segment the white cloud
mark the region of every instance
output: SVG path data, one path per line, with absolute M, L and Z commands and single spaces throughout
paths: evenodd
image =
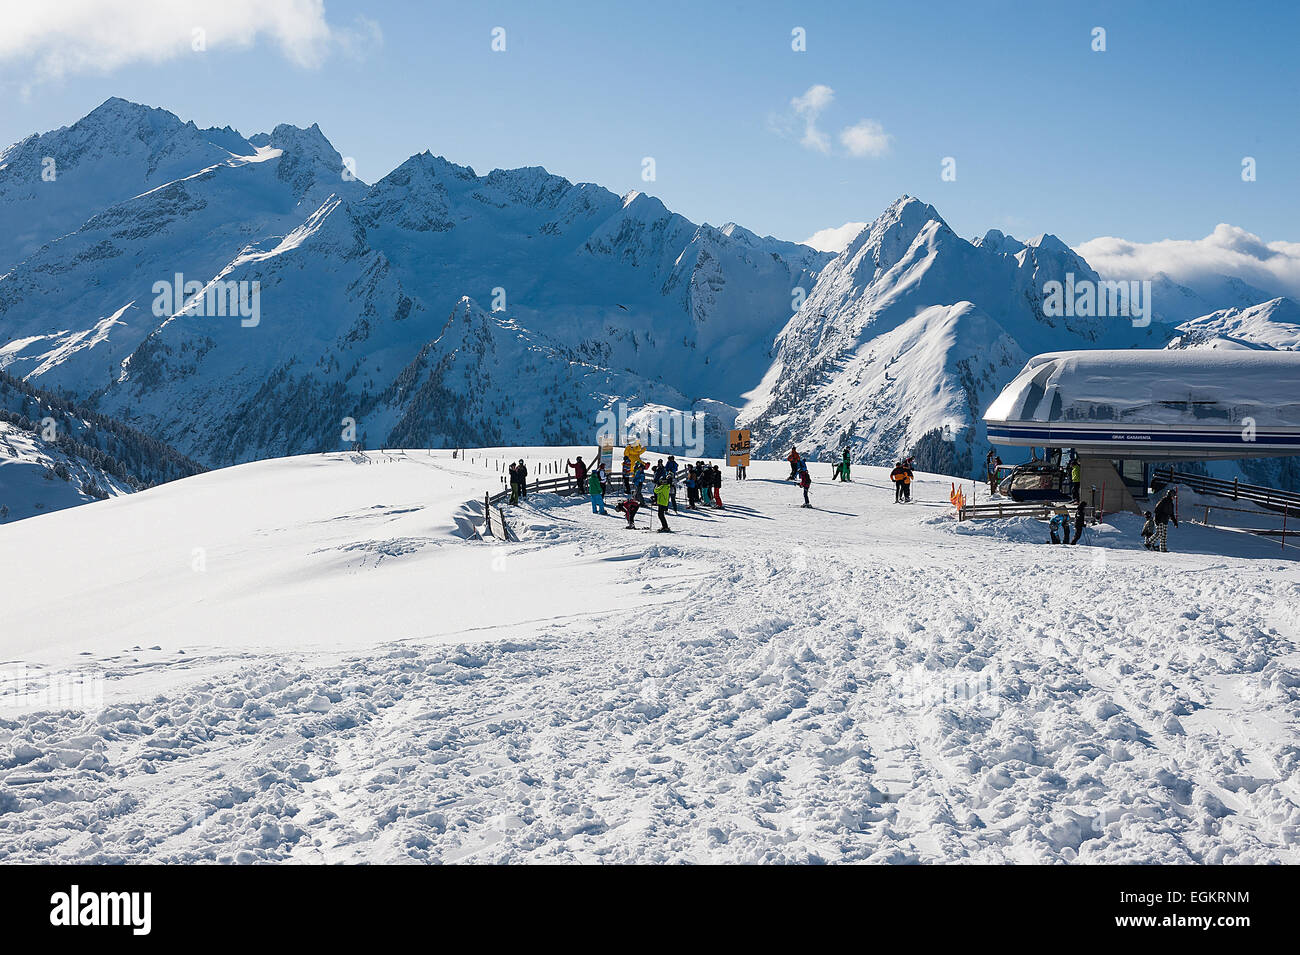
M 878 158 L 888 151 L 892 136 L 886 132 L 881 124 L 874 120 L 864 119 L 853 125 L 843 129 L 840 134 L 840 141 L 852 156 Z
M 806 147 L 824 153 L 830 153 L 831 144 L 828 136 L 816 127 L 817 121 L 820 115 L 833 101 L 834 95 L 832 88 L 822 84 L 816 84 L 808 89 L 805 93 L 791 100 L 791 106 L 795 114 L 804 121 L 804 133 L 800 143 Z
M 1300 295 L 1300 242 L 1266 242 L 1258 236 L 1236 226 L 1219 223 L 1209 236 L 1193 240 L 1167 239 L 1149 243 L 1137 243 L 1114 237 L 1099 237 L 1077 246 L 1076 251 L 1105 278 L 1147 278 L 1162 272 L 1178 283 L 1194 288 L 1219 276 L 1234 276 L 1271 294 Z
M 848 222 L 841 226 L 822 229 L 805 239 L 801 243 L 821 251 L 841 253 L 847 246 L 869 223 L 863 222 Z
M 789 109 L 785 114 L 769 117 L 769 126 L 783 136 L 800 135 L 800 142 L 804 147 L 825 155 L 832 155 L 833 139 L 817 125 L 822 115 L 834 102 L 834 90 L 825 84 L 814 84 L 802 94 L 791 99 Z M 838 141 L 851 157 L 879 157 L 887 152 L 892 138 L 878 121 L 865 119 L 852 126 L 845 127 L 839 132 Z
M 323 0 L 40 0 L 7 4 L 0 39 L 0 62 L 30 63 L 34 81 L 78 73 L 107 72 L 135 62 L 159 62 L 187 55 L 200 55 L 196 42 L 209 51 L 225 48 L 249 48 L 259 39 L 269 39 L 291 63 L 308 68 L 319 67 L 334 45 L 347 51 L 372 46 L 382 37 L 373 21 L 359 19 L 357 29 L 337 31 L 326 21 Z

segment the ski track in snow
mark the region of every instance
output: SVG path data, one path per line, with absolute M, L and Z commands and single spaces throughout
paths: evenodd
M 857 468 L 859 484 L 814 485 L 815 511 L 793 507 L 800 492 L 777 478 L 783 465 L 754 464 L 749 482 L 723 485 L 729 510 L 671 517 L 674 536 L 630 535 L 580 501 L 538 495 L 509 515 L 523 542 L 456 545 L 501 550 L 503 587 L 509 587 L 512 555 L 549 549 L 561 560 L 596 557 L 620 562 L 629 589 L 647 597 L 634 608 L 536 624 L 531 638 L 430 645 L 417 634 L 386 634 L 373 652 L 346 656 L 277 652 L 222 661 L 226 669 L 137 703 L 116 702 L 98 713 L 36 713 L 0 721 L 0 860 L 102 862 L 522 862 L 1297 862 L 1300 830 L 1300 574 L 1292 561 L 1094 547 L 1054 548 L 1020 537 L 1047 536 L 1032 522 L 954 526 L 941 505 L 947 482 L 919 482 L 915 504 L 897 507 L 876 468 Z M 348 546 L 372 574 L 422 540 L 361 537 Z M 1195 534 L 1218 541 L 1232 536 L 1188 528 L 1170 534 L 1175 550 Z

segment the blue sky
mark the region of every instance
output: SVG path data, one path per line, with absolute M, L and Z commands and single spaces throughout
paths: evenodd
M 111 94 L 163 107 L 202 125 L 232 125 L 248 134 L 282 123 L 318 124 L 365 181 L 375 181 L 410 155 L 426 148 L 477 170 L 532 164 L 620 192 L 641 188 L 695 221 L 736 221 L 759 232 L 796 240 L 848 220 L 868 220 L 904 192 L 932 202 L 960 234 L 974 236 L 994 226 L 1022 237 L 1048 231 L 1075 245 L 1102 234 L 1140 241 L 1203 237 L 1222 221 L 1272 240 L 1295 240 L 1300 197 L 1300 71 L 1294 51 L 1300 15 L 1290 4 L 985 2 L 977 3 L 411 3 L 330 1 L 319 14 L 311 0 L 288 0 L 298 13 L 276 32 L 265 1 L 192 2 L 192 19 L 214 22 L 207 51 L 196 53 L 155 17 L 144 40 L 104 39 L 109 25 L 88 23 L 69 34 L 38 10 L 5 15 L 27 19 L 21 43 L 0 44 L 0 141 L 73 122 Z M 834 90 L 815 122 L 830 151 L 810 147 L 790 102 L 818 85 Z M 886 137 L 884 154 L 854 156 L 840 143 L 841 130 L 865 121 Z M 1242 182 L 1240 163 L 1248 155 L 1257 161 L 1257 181 Z M 491 29 L 506 28 L 506 52 L 491 51 Z M 956 181 L 940 181 L 942 158 L 956 160 Z M 794 27 L 806 29 L 807 52 L 790 49 Z M 656 181 L 642 182 L 642 159 L 655 157 Z M 1106 29 L 1106 52 L 1093 52 L 1092 29 Z M 254 36 L 247 47 L 221 37 Z

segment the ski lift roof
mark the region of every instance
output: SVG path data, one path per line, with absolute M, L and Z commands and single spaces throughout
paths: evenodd
M 1300 353 L 1241 349 L 1136 349 L 1059 352 L 1035 356 L 995 400 L 984 416 L 990 441 L 1005 445 L 1073 448 L 1082 455 L 1154 460 L 1180 460 L 1257 457 L 1300 454 Z

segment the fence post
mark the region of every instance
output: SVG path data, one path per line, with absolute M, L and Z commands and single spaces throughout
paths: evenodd
M 1238 490 L 1239 478 L 1234 476 L 1233 487 L 1233 499 L 1234 501 L 1238 500 Z
M 1284 510 L 1281 537 L 1281 545 L 1284 550 L 1285 547 L 1285 543 L 1287 519 L 1289 510 L 1289 506 L 1284 504 Z

